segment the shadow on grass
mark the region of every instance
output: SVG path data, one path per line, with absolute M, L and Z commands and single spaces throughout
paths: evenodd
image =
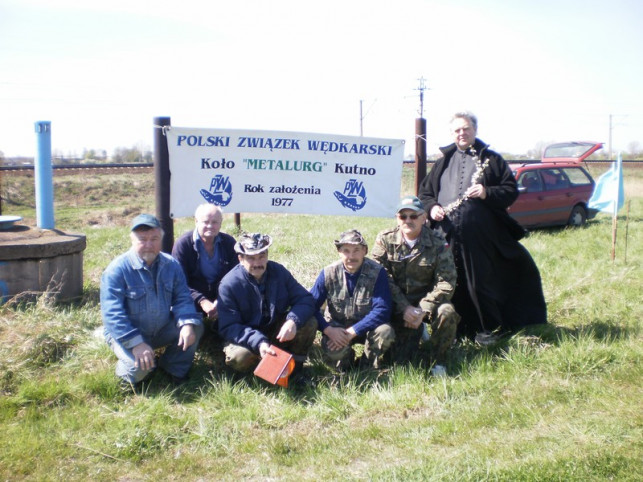
M 159 369 L 137 390 L 138 394 L 152 397 L 169 395 L 179 403 L 191 403 L 201 397 L 205 391 L 214 390 L 222 386 L 284 394 L 294 402 L 306 404 L 314 403 L 319 398 L 327 397 L 328 390 L 347 391 L 354 393 L 365 393 L 379 386 L 388 385 L 402 370 L 429 383 L 437 379 L 430 374 L 431 364 L 428 344 L 421 345 L 415 358 L 404 365 L 387 365 L 384 369 L 376 370 L 357 367 L 342 374 L 323 364 L 320 343 L 313 344 L 305 370 L 312 383 L 284 388 L 272 385 L 256 377 L 252 373 L 242 374 L 235 372 L 225 365 L 223 350 L 224 343 L 207 325 L 187 383 L 177 387 L 173 386 L 169 377 Z M 496 344 L 482 346 L 468 339 L 457 340 L 448 355 L 447 366 L 449 376 L 453 377 L 466 372 L 468 367 L 481 357 L 501 356 L 517 344 L 525 340 L 530 344 L 557 345 L 574 338 L 591 338 L 605 342 L 626 338 L 638 334 L 636 329 L 593 320 L 587 324 L 572 328 L 550 324 L 529 326 L 515 333 L 502 336 Z
M 639 331 L 637 327 L 622 325 L 611 323 L 598 319 L 592 319 L 588 323 L 571 328 L 552 324 L 528 326 L 515 334 L 518 336 L 534 336 L 540 338 L 544 342 L 556 345 L 562 341 L 570 338 L 586 337 L 590 337 L 598 341 L 610 341 L 629 338 L 629 337 L 638 335 Z
M 448 366 L 450 375 L 456 375 L 463 372 L 480 357 L 501 356 L 518 343 L 525 340 L 532 345 L 549 345 L 558 346 L 572 339 L 590 338 L 597 341 L 607 343 L 628 338 L 639 335 L 640 328 L 608 323 L 598 319 L 594 319 L 585 324 L 574 327 L 566 327 L 549 323 L 545 324 L 527 326 L 516 332 L 504 335 L 494 344 L 482 346 L 469 339 L 461 339 L 454 345 L 449 354 Z

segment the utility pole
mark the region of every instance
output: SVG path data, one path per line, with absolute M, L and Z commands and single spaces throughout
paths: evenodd
M 608 148 L 608 160 L 612 160 L 612 121 L 613 115 L 609 113 L 609 127 Z
M 613 118 L 616 117 L 626 117 L 626 115 L 619 115 L 609 114 L 609 126 L 608 147 L 608 160 L 612 160 L 612 134 L 614 125 L 613 124 Z
M 366 113 L 363 113 L 363 100 L 360 100 L 360 136 L 363 136 L 363 121 L 370 111 L 370 110 L 374 104 L 377 100 L 376 98 L 371 104 Z
M 428 89 L 425 84 L 425 80 L 422 76 L 419 80 L 420 84 L 419 88 L 415 89 L 416 90 L 420 91 L 419 98 L 420 96 L 420 107 L 419 112 L 420 118 L 424 118 L 423 114 L 424 90 L 428 90 Z
M 415 193 L 418 194 L 421 182 L 426 175 L 426 168 L 427 156 L 426 152 L 427 134 L 426 121 L 423 116 L 424 91 L 428 89 L 425 84 L 425 80 L 423 77 L 419 79 L 420 85 L 418 89 L 414 89 L 420 91 L 420 107 L 419 111 L 420 117 L 415 120 L 415 141 L 416 146 L 415 159 Z

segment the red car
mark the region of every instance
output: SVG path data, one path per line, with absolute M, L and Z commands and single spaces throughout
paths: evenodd
M 581 162 L 594 152 L 602 148 L 603 143 L 577 142 L 550 145 L 545 149 L 542 162 L 532 163 L 511 163 L 510 167 L 518 183 L 519 195 L 517 199 L 508 209 L 510 215 L 525 227 L 540 227 L 560 225 L 580 226 L 596 215 L 597 211 L 588 208 L 587 203 L 593 192 L 595 183 L 590 174 L 581 166 Z

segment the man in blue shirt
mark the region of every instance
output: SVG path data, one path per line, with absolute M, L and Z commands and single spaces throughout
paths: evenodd
M 212 324 L 213 329 L 218 315 L 217 310 L 218 285 L 225 274 L 238 264 L 237 256 L 234 250 L 235 241 L 233 237 L 220 231 L 223 217 L 221 208 L 212 204 L 206 203 L 198 206 L 195 211 L 195 229 L 184 234 L 175 242 L 172 252 L 172 256 L 179 261 L 183 269 L 192 298 L 196 306 Z
M 153 215 L 141 214 L 132 221 L 130 236 L 132 244 L 131 249 L 113 260 L 102 275 L 100 290 L 101 307 L 106 341 L 117 356 L 116 375 L 125 381 L 134 384 L 142 381 L 158 366 L 154 349 L 166 347 L 158 361 L 158 365 L 169 374 L 175 384 L 183 383 L 192 364 L 197 347 L 203 331 L 201 317 L 196 311 L 181 267 L 177 261 L 167 254 L 161 252 L 163 233 L 159 222 Z
M 268 249 L 272 242 L 271 236 L 258 233 L 243 235 L 235 246 L 240 263 L 223 278 L 219 286 L 219 333 L 226 343 L 224 347 L 225 363 L 236 371 L 247 372 L 252 371 L 263 357 L 276 354 L 271 348 L 273 344 L 291 353 L 295 361 L 295 367 L 290 379 L 301 377 L 301 370 L 315 338 L 318 323 L 313 315 L 313 299 L 309 292 L 301 286 L 284 266 L 268 259 Z
M 382 357 L 395 340 L 395 333 L 389 322 L 392 306 L 392 300 L 386 270 L 376 262 L 367 258 L 368 247 L 366 242 L 359 231 L 353 229 L 342 233 L 339 240 L 334 241 L 340 260 L 324 268 L 320 273 L 311 291 L 314 299 L 319 329 L 323 333 L 322 342 L 323 358 L 326 363 L 341 371 L 351 368 L 355 363 L 355 353 L 351 345 L 364 342 L 364 350 L 360 364 L 377 369 L 381 367 Z M 319 311 L 326 301 L 325 317 Z

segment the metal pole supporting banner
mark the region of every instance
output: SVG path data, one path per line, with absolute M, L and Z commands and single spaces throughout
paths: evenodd
M 415 159 L 415 195 L 419 193 L 420 184 L 425 177 L 427 172 L 426 167 L 427 160 L 426 137 L 426 119 L 422 118 L 417 118 L 415 122 L 415 142 L 416 146 Z
M 37 121 L 35 124 L 35 129 L 37 140 L 37 154 L 35 160 L 35 190 L 36 204 L 37 226 L 42 229 L 54 229 L 55 226 L 53 210 L 53 175 L 51 155 L 51 121 Z
M 170 216 L 170 182 L 169 155 L 167 143 L 167 138 L 164 134 L 164 127 L 172 125 L 170 117 L 155 117 L 153 121 L 154 123 L 154 150 L 153 154 L 155 178 L 155 188 L 156 216 L 159 220 L 164 231 L 164 236 L 162 246 L 162 251 L 169 254 L 171 253 L 174 241 L 174 227 L 172 218 Z

